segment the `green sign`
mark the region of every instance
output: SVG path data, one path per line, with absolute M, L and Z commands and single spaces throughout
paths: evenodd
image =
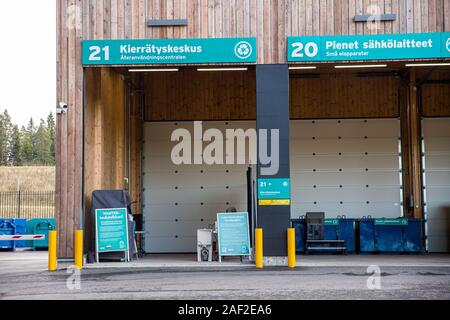
M 375 219 L 374 222 L 375 225 L 380 225 L 397 226 L 403 226 L 408 225 L 408 220 L 403 218 L 401 219 Z
M 133 65 L 166 64 L 235 63 L 255 63 L 257 58 L 257 53 L 256 38 L 213 38 L 209 39 L 159 39 L 137 40 L 86 40 L 82 41 L 82 61 L 83 65 Z
M 288 37 L 288 62 L 294 62 L 334 61 L 353 60 L 375 60 L 398 59 L 442 58 L 450 57 L 450 33 L 417 33 L 415 34 L 391 34 L 369 35 L 329 36 L 322 36 Z
M 98 209 L 95 211 L 96 231 L 96 243 L 97 253 L 121 251 L 128 251 L 129 246 L 128 241 L 128 231 L 127 208 L 120 208 L 118 209 Z
M 239 213 L 217 213 L 218 244 L 218 248 L 219 256 L 234 256 L 249 255 L 250 253 L 249 221 L 247 212 L 243 212 Z
M 258 199 L 271 199 L 269 200 L 278 199 L 290 199 L 290 178 L 274 178 L 272 179 L 258 179 Z
M 338 224 L 338 220 L 336 219 L 325 219 L 324 224 L 324 225 L 328 225 L 337 226 Z

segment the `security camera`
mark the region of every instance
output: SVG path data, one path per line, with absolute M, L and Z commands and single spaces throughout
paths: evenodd
M 63 102 L 60 102 L 58 107 L 56 109 L 56 113 L 59 114 L 63 114 L 67 113 L 67 107 L 68 109 L 67 103 Z

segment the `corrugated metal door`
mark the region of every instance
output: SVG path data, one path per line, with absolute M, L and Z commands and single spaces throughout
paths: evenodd
M 399 149 L 400 123 L 397 119 L 353 119 L 351 120 L 327 120 L 293 121 L 291 125 L 291 145 L 292 217 L 297 217 L 308 212 L 325 212 L 327 217 L 335 217 L 339 215 L 344 215 L 349 218 L 358 218 L 369 215 L 373 217 L 398 217 L 402 215 L 402 199 Z
M 424 156 L 423 160 L 424 178 L 424 194 L 427 242 L 428 252 L 449 252 L 450 246 L 450 118 L 425 118 L 423 121 L 423 146 Z
M 247 165 L 175 165 L 171 160 L 171 150 L 178 142 L 171 142 L 171 134 L 176 129 L 182 128 L 189 129 L 193 138 L 193 122 L 146 122 L 145 127 L 144 158 L 143 163 L 144 208 L 145 228 L 145 251 L 151 253 L 173 253 L 192 252 L 196 251 L 196 230 L 200 228 L 206 228 L 215 222 L 217 212 L 223 212 L 229 207 L 234 207 L 239 211 L 247 211 L 247 194 L 246 175 Z M 218 129 L 225 135 L 225 129 L 241 128 L 245 130 L 251 127 L 255 128 L 255 122 L 234 122 L 203 122 L 203 132 L 212 127 Z M 205 141 L 204 146 L 209 143 Z

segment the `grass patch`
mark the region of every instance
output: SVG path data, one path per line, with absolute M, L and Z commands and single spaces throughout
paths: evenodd
M 17 191 L 19 187 L 21 191 L 51 191 L 55 190 L 55 166 L 28 166 L 26 167 L 0 167 L 0 191 Z

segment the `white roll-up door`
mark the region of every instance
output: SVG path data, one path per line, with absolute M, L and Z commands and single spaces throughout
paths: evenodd
M 174 165 L 171 159 L 171 150 L 178 142 L 171 142 L 171 135 L 174 130 L 180 128 L 188 129 L 193 137 L 193 122 L 145 122 L 143 173 L 144 201 L 145 251 L 151 253 L 169 253 L 196 252 L 196 229 L 207 228 L 216 221 L 216 212 L 223 212 L 230 207 L 234 207 L 239 211 L 247 211 L 247 192 L 246 175 L 247 165 Z M 225 130 L 239 128 L 246 129 L 255 127 L 255 122 L 234 121 L 232 122 L 203 122 L 203 132 L 212 127 L 218 129 L 225 134 Z
M 426 225 L 427 243 L 429 252 L 450 252 L 450 118 L 425 118 L 423 121 L 423 147 L 424 157 L 423 161 L 424 177 L 424 194 Z
M 308 212 L 324 211 L 329 218 L 341 215 L 357 218 L 370 215 L 374 217 L 398 217 L 402 215 L 399 145 L 400 127 L 399 121 L 395 119 L 373 119 L 369 120 L 341 120 L 291 121 L 291 186 L 292 204 L 291 217 L 297 217 Z M 214 223 L 216 213 L 232 207 L 246 212 L 247 206 L 246 175 L 247 165 L 174 165 L 171 160 L 171 149 L 176 143 L 170 141 L 171 133 L 178 128 L 186 128 L 192 132 L 193 122 L 168 123 L 164 122 L 150 122 L 145 124 L 145 136 L 143 169 L 145 236 L 145 251 L 150 252 L 194 252 L 196 248 L 196 230 Z M 228 128 L 255 128 L 255 121 L 232 121 L 230 122 L 203 122 L 203 129 L 216 128 L 224 132 Z
M 351 120 L 300 120 L 291 122 L 291 141 L 292 217 L 297 217 L 308 212 L 325 212 L 327 217 L 335 217 L 339 215 L 354 218 L 371 215 L 373 217 L 398 217 L 402 215 L 402 207 L 401 176 L 400 172 L 401 160 L 399 156 L 400 121 L 396 119 L 353 119 Z

